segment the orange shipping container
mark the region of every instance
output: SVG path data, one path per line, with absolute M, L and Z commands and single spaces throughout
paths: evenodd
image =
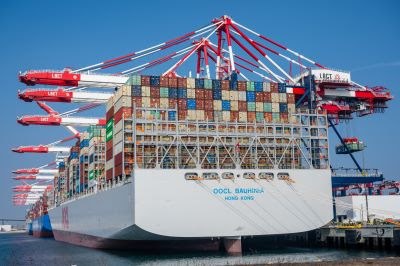
M 222 80 L 221 83 L 221 89 L 224 90 L 229 90 L 230 86 L 230 81 L 228 80 Z
M 144 86 L 150 86 L 150 76 L 141 76 L 141 85 Z
M 112 179 L 113 177 L 113 169 L 112 168 L 106 171 L 106 180 L 108 181 Z
M 246 81 L 238 81 L 238 90 L 241 91 L 246 91 L 247 87 Z
M 110 108 L 106 113 L 106 120 L 109 121 L 112 117 L 113 119 L 114 113 L 114 106 Z
M 115 113 L 114 118 L 114 124 L 118 123 L 122 118 L 123 117 L 128 118 L 132 116 L 132 108 L 128 107 L 123 107 Z
M 256 119 L 256 113 L 254 112 L 247 112 L 247 121 L 250 122 L 254 122 Z
M 267 123 L 273 122 L 272 121 L 272 113 L 266 112 L 264 114 L 264 118 Z

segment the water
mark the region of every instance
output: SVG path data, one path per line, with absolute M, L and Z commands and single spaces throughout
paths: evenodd
M 41 239 L 35 238 L 24 233 L 2 233 L 0 236 L 0 265 L 75 265 L 79 266 L 84 265 L 154 265 L 224 265 L 247 264 L 268 264 L 279 263 L 302 262 L 334 261 L 346 259 L 369 258 L 377 258 L 397 255 L 392 252 L 375 251 L 341 250 L 316 248 L 290 248 L 265 250 L 261 252 L 246 253 L 242 256 L 238 257 L 231 257 L 221 252 L 193 253 L 155 254 L 147 254 L 129 251 L 110 251 L 96 250 L 72 245 L 56 241 L 53 239 Z

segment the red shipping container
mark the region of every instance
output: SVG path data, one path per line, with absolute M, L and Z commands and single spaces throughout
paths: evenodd
M 204 109 L 207 111 L 213 111 L 213 106 L 214 108 L 213 101 L 211 100 L 204 100 Z
M 112 159 L 113 157 L 113 148 L 106 150 L 106 161 L 108 161 Z
M 176 88 L 178 84 L 177 83 L 177 78 L 173 77 L 170 77 L 168 80 L 168 87 Z
M 153 98 L 159 98 L 160 96 L 160 91 L 159 87 L 152 87 L 154 86 L 150 87 L 150 97 Z
M 178 109 L 186 110 L 187 108 L 187 103 L 186 99 L 179 99 L 178 102 Z
M 113 169 L 111 168 L 110 170 L 109 168 L 106 172 L 106 181 L 112 180 L 113 176 Z
M 278 88 L 278 84 L 276 83 L 270 83 L 270 89 L 272 93 L 278 93 L 279 92 Z
M 128 118 L 132 117 L 132 108 L 128 107 L 123 107 L 115 113 L 114 118 L 114 124 L 117 124 L 121 119 L 122 121 L 122 117 Z
M 290 104 L 294 104 L 295 102 L 295 95 L 290 93 L 288 93 L 287 96 L 287 103 Z
M 113 140 L 111 139 L 112 140 L 106 141 L 106 150 L 108 150 L 113 148 Z
M 132 107 L 142 107 L 142 97 L 132 97 Z
M 280 116 L 281 122 L 286 123 L 288 123 L 288 113 L 280 113 Z
M 205 91 L 204 89 L 195 89 L 195 97 L 196 99 L 200 99 L 202 100 L 204 99 L 204 95 Z
M 230 81 L 228 80 L 222 80 L 221 83 L 221 89 L 224 90 L 229 90 L 230 86 Z
M 168 77 L 162 76 L 160 78 L 160 87 L 168 87 Z
M 264 118 L 267 123 L 270 122 L 272 122 L 272 113 L 268 112 L 265 112 L 264 114 Z
M 214 119 L 214 111 L 205 111 L 205 119 L 211 121 L 215 120 Z
M 246 112 L 247 110 L 247 102 L 245 101 L 238 101 L 238 111 L 242 112 Z
M 247 90 L 247 86 L 246 81 L 238 81 L 238 90 L 241 91 L 245 91 Z
M 117 165 L 121 164 L 122 162 L 122 157 L 123 153 L 121 152 L 117 154 L 114 156 L 114 164 Z
M 262 92 L 256 92 L 256 102 L 263 102 L 264 100 L 264 93 Z
M 110 108 L 106 113 L 106 120 L 109 121 L 112 117 L 113 119 L 114 113 L 114 106 Z
M 196 98 L 196 109 L 199 110 L 204 110 L 205 104 L 204 105 L 204 100 L 197 100 Z
M 267 103 L 271 102 L 271 93 L 269 92 L 264 92 L 264 96 L 263 99 L 264 97 L 263 101 L 265 102 L 269 102 Z
M 187 118 L 187 110 L 179 110 L 178 113 L 178 120 L 186 120 Z
M 247 122 L 254 122 L 256 119 L 256 112 L 247 112 Z
M 150 86 L 150 76 L 141 76 L 141 85 L 144 86 Z
M 118 164 L 120 165 L 115 165 L 114 168 L 114 173 L 115 177 L 117 177 L 122 175 L 122 164 Z
M 239 119 L 239 112 L 237 111 L 231 111 L 230 114 L 230 121 L 235 122 L 233 121 L 238 121 Z
M 213 95 L 212 90 L 204 90 L 204 99 L 207 100 L 211 100 L 212 102 L 213 98 Z
M 150 107 L 155 108 L 160 106 L 160 99 L 158 98 L 151 98 L 150 103 Z
M 186 78 L 179 78 L 178 76 L 177 80 L 177 84 L 178 88 L 186 88 L 187 82 Z
M 72 146 L 70 150 L 72 152 L 79 152 L 80 148 L 79 146 Z
M 170 99 L 172 98 L 168 99 L 169 108 L 175 109 L 177 106 L 177 100 L 175 99 Z

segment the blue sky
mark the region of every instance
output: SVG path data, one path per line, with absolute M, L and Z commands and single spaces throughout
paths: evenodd
M 41 112 L 33 103 L 24 103 L 16 98 L 17 90 L 25 88 L 17 79 L 17 71 L 31 69 L 60 69 L 67 67 L 78 68 L 144 48 L 170 39 L 207 24 L 214 18 L 226 14 L 232 16 L 235 20 L 300 52 L 327 66 L 351 71 L 353 80 L 366 85 L 382 85 L 390 89 L 395 98 L 390 104 L 386 113 L 355 119 L 348 125 L 343 124 L 338 127 L 344 135 L 355 135 L 364 140 L 368 147 L 364 153 L 356 155 L 368 168 L 378 168 L 383 171 L 387 179 L 394 179 L 400 176 L 398 169 L 400 144 L 398 138 L 400 110 L 399 98 L 400 70 L 400 15 L 400 2 L 394 1 L 239 1 L 48 1 L 8 1 L 1 2 L 0 11 L 0 63 L 2 91 L 1 104 L 3 112 L 1 116 L 0 155 L 1 160 L 0 211 L 2 217 L 23 218 L 25 208 L 11 206 L 11 187 L 18 184 L 10 179 L 12 169 L 38 166 L 51 161 L 51 155 L 22 155 L 11 153 L 10 148 L 18 145 L 45 144 L 69 135 L 64 129 L 53 127 L 22 127 L 16 123 L 16 116 L 24 114 L 37 114 Z M 333 166 L 353 166 L 347 157 L 331 156 Z M 60 104 L 52 104 L 59 110 L 68 110 L 71 106 Z M 331 145 L 339 142 L 331 132 Z

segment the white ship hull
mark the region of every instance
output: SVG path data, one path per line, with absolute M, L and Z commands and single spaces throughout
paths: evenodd
M 170 240 L 197 240 L 217 238 L 287 234 L 308 231 L 326 225 L 333 217 L 331 194 L 331 181 L 330 170 L 285 170 L 267 170 L 276 174 L 273 182 L 262 179 L 243 179 L 243 172 L 255 172 L 257 177 L 262 170 L 212 170 L 212 172 L 233 172 L 236 179 L 203 180 L 199 181 L 187 180 L 183 177 L 189 170 L 147 169 L 135 169 L 134 177 L 129 183 L 77 199 L 69 201 L 49 210 L 50 217 L 55 239 L 58 240 L 91 247 L 106 248 L 116 247 L 118 243 L 155 241 Z M 294 182 L 290 184 L 275 177 L 281 172 L 288 173 Z M 200 174 L 208 171 L 203 169 L 196 171 Z

